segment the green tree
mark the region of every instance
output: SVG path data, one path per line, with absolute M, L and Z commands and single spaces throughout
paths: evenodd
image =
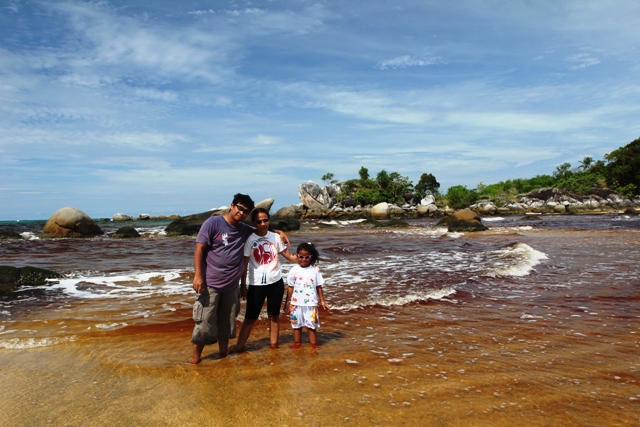
M 556 169 L 553 174 L 554 178 L 559 181 L 568 178 L 572 173 L 570 169 L 571 169 L 571 164 L 567 162 L 564 163 L 556 167 Z
M 436 180 L 435 176 L 430 173 L 423 173 L 420 178 L 418 182 L 415 186 L 415 194 L 419 199 L 423 199 L 426 195 L 430 194 L 435 195 L 439 194 L 440 183 Z
M 611 188 L 619 191 L 628 196 L 632 194 L 640 194 L 640 137 L 627 145 L 605 155 L 605 159 L 607 163 L 605 167 L 605 171 L 607 185 Z
M 369 180 L 369 172 L 367 168 L 363 166 L 362 166 L 359 171 L 360 180 L 365 181 Z
M 330 172 L 327 173 L 321 177 L 321 180 L 325 183 L 325 187 L 326 186 L 330 184 L 334 184 L 338 182 L 338 180 L 334 179 L 334 174 Z
M 449 188 L 445 197 L 447 200 L 450 207 L 454 209 L 461 209 L 469 206 L 475 203 L 478 199 L 478 194 L 476 190 L 469 190 L 466 186 L 458 185 Z
M 581 161 L 579 161 L 580 165 L 580 168 L 584 171 L 588 170 L 593 164 L 593 158 L 591 157 L 583 157 L 585 158 Z

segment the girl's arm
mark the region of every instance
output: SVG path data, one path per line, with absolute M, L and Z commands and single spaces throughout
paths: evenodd
M 286 248 L 279 254 L 281 254 L 288 260 L 293 263 L 298 263 L 298 260 L 297 255 L 291 254 L 288 248 Z
M 289 286 L 288 285 L 287 291 L 287 295 L 285 300 L 283 312 L 286 314 L 290 314 L 290 302 L 293 291 L 293 287 Z
M 320 305 L 325 310 L 330 310 L 324 299 L 322 287 L 321 286 L 317 286 L 316 288 L 318 293 Z

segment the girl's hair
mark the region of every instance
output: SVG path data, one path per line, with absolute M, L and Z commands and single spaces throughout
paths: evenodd
M 312 243 L 308 242 L 304 242 L 304 243 L 299 244 L 297 248 L 297 253 L 298 253 L 302 250 L 304 250 L 308 252 L 311 256 L 311 265 L 315 265 L 317 262 L 319 258 L 319 254 L 316 248 Z
M 263 213 L 266 214 L 268 219 L 270 219 L 270 215 L 268 210 L 264 208 L 258 207 L 259 208 L 255 208 L 251 213 L 251 219 L 254 224 L 255 224 L 259 213 Z

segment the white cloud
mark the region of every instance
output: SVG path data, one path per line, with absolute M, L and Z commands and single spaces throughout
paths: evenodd
M 595 65 L 600 64 L 601 61 L 597 58 L 587 53 L 583 53 L 577 54 L 571 55 L 566 59 L 575 65 L 568 67 L 573 70 L 585 68 Z
M 408 55 L 404 55 L 380 62 L 378 65 L 379 70 L 394 69 L 413 67 L 422 67 L 441 63 L 440 59 L 435 57 L 431 58 L 420 58 Z

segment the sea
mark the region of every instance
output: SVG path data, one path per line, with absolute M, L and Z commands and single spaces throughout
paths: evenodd
M 25 239 L 0 241 L 0 265 L 41 267 L 62 273 L 65 277 L 0 298 L 0 426 L 300 426 L 640 426 L 640 217 L 621 214 L 594 215 L 540 215 L 536 221 L 522 216 L 481 218 L 488 231 L 471 233 L 449 232 L 434 219 L 410 219 L 406 228 L 372 227 L 356 222 L 303 223 L 300 230 L 288 233 L 293 252 L 300 242 L 313 242 L 321 252 L 318 266 L 325 279 L 324 294 L 330 310 L 320 312 L 319 350 L 313 350 L 303 332 L 303 347 L 292 351 L 292 330 L 285 315 L 281 316 L 280 349 L 269 349 L 268 319 L 262 316 L 254 328 L 245 352 L 221 358 L 216 345 L 206 347 L 200 365 L 186 364 L 191 355 L 193 255 L 196 237 L 167 237 L 164 231 L 168 221 L 98 222 L 106 235 L 79 239 L 41 239 L 43 221 L 1 222 L 0 228 L 18 231 Z M 143 236 L 132 240 L 110 237 L 122 225 L 133 225 Z M 293 265 L 283 261 L 285 275 Z M 243 320 L 244 306 L 236 322 Z

